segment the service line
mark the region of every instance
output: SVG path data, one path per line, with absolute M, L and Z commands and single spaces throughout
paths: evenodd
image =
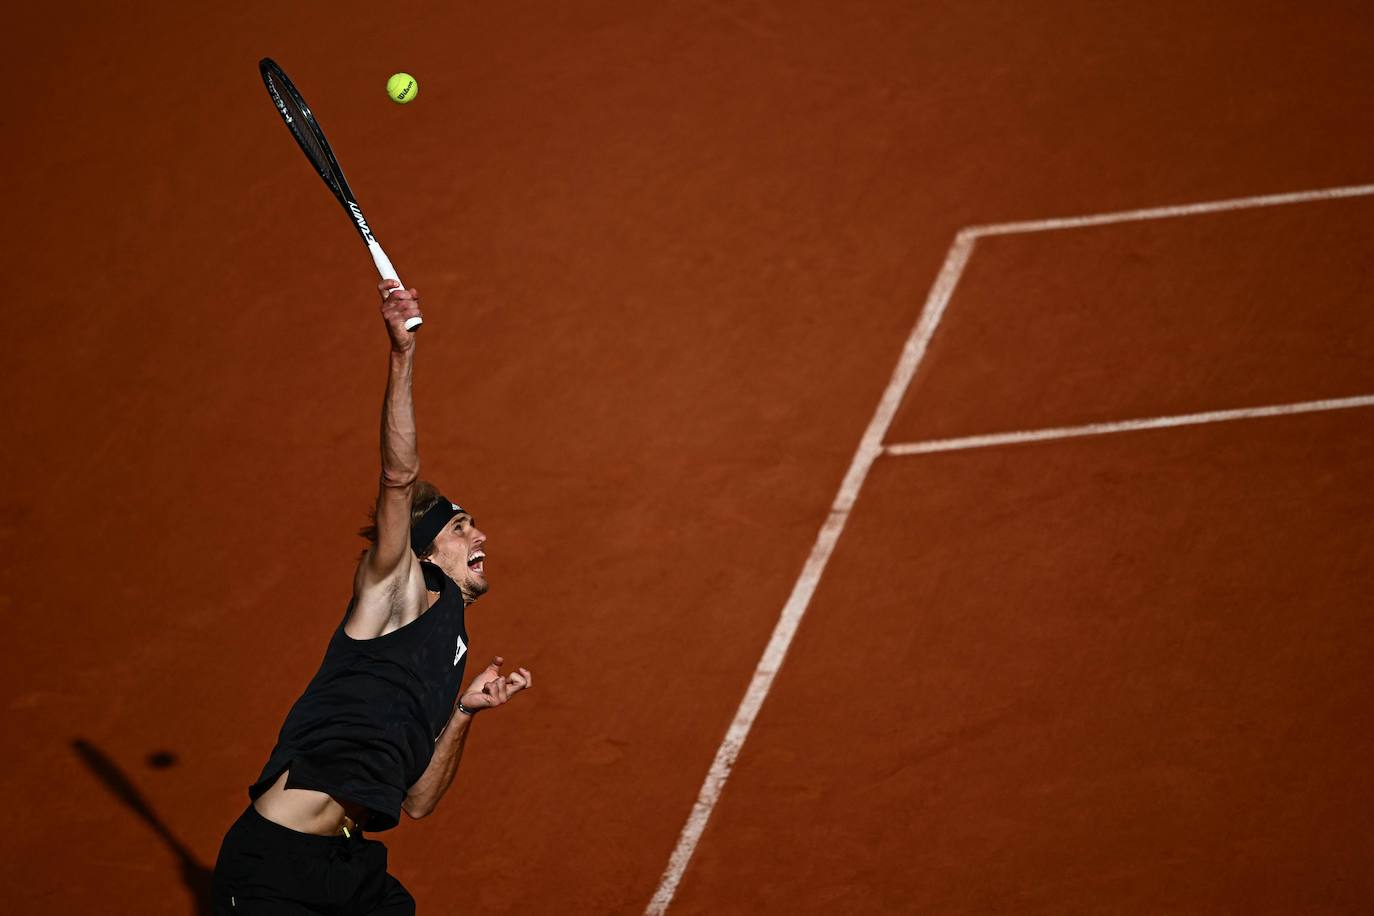
M 885 452 L 883 441 L 970 258 L 978 237 L 1184 216 L 1221 211 L 1372 195 L 1374 184 L 1083 216 L 968 227 L 957 233 L 881 399 L 859 443 L 846 474 L 743 697 L 719 747 L 653 897 L 645 910 L 646 916 L 660 916 L 666 912 L 759 711 L 768 694 L 874 461 Z
M 1131 431 L 1204 424 L 1236 420 L 1374 406 L 1374 394 L 1312 401 L 1269 406 L 1212 411 L 1188 414 L 1019 431 L 887 445 L 883 453 L 892 456 L 906 456 L 1099 435 Z

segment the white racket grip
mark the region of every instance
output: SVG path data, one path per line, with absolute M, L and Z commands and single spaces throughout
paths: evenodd
M 400 288 L 404 288 L 404 284 L 400 279 L 396 270 L 379 244 L 375 240 L 368 243 L 368 248 L 377 269 L 382 279 L 392 279 L 401 284 Z M 423 319 L 418 316 L 406 319 L 405 326 L 407 330 L 413 331 L 422 325 Z

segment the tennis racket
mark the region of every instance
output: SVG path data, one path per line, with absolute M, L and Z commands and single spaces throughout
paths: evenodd
M 367 248 L 382 279 L 393 279 L 400 283 L 398 274 L 375 237 L 320 126 L 300 93 L 284 71 L 270 58 L 263 58 L 259 63 L 259 70 L 265 85 L 285 124 L 312 165 L 344 209 Z M 413 331 L 422 324 L 422 319 L 417 316 L 406 320 L 405 329 Z

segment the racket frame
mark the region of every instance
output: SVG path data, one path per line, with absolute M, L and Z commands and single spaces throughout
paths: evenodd
M 280 116 L 308 160 L 343 208 L 368 250 L 381 278 L 396 280 L 404 288 L 396 270 L 377 240 L 343 172 L 323 131 L 305 99 L 281 67 L 268 56 L 259 61 L 259 70 L 265 86 Z M 325 163 L 318 162 L 306 138 L 307 133 L 317 143 L 325 158 Z M 417 316 L 406 320 L 406 329 L 413 331 L 422 324 L 422 319 Z M 284 97 L 288 97 L 301 116 L 294 118 Z

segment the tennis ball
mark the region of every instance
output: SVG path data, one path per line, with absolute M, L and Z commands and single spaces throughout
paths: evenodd
M 387 94 L 391 99 L 399 104 L 406 104 L 413 100 L 418 94 L 418 85 L 413 77 L 407 73 L 399 72 L 389 77 L 386 86 Z

